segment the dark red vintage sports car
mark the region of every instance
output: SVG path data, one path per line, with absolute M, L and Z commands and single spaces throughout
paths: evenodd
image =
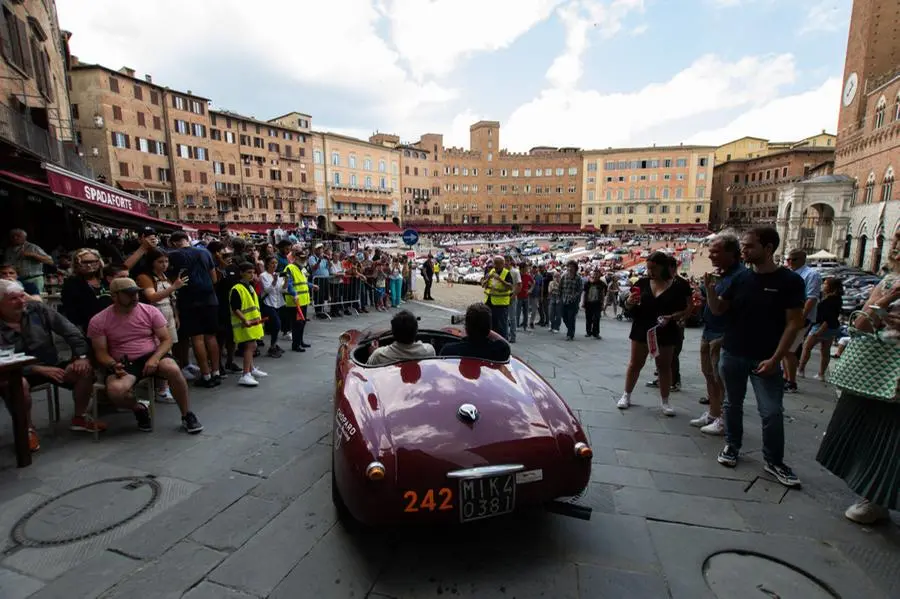
M 375 338 L 382 348 L 393 341 L 390 332 L 364 332 L 352 330 L 342 334 L 336 362 L 334 407 L 332 496 L 341 518 L 352 523 L 367 525 L 436 522 L 469 522 L 505 514 L 524 507 L 543 506 L 555 512 L 587 519 L 591 510 L 573 502 L 585 490 L 590 478 L 592 452 L 580 423 L 561 397 L 535 371 L 515 357 L 504 363 L 457 357 L 436 357 L 375 366 L 366 366 Z M 463 333 L 457 328 L 419 331 L 418 339 L 434 346 L 438 354 L 445 343 L 458 341 Z

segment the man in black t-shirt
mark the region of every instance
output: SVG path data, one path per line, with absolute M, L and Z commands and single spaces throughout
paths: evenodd
M 469 305 L 465 315 L 465 321 L 466 337 L 459 342 L 449 343 L 442 348 L 440 355 L 445 356 L 464 357 L 503 362 L 507 361 L 510 357 L 510 345 L 502 339 L 490 339 L 490 335 L 492 323 L 492 316 L 490 308 L 486 304 L 480 303 Z
M 720 463 L 731 468 L 737 465 L 743 434 L 743 409 L 748 377 L 753 387 L 762 421 L 764 469 L 786 486 L 797 487 L 801 482 L 783 460 L 784 454 L 783 400 L 784 386 L 780 360 L 790 351 L 791 344 L 804 324 L 802 312 L 805 296 L 805 287 L 802 278 L 790 270 L 776 265 L 773 256 L 780 242 L 778 233 L 772 227 L 759 227 L 746 232 L 741 240 L 742 257 L 751 268 L 735 277 L 720 298 L 715 291 L 716 279 L 710 274 L 706 274 L 704 280 L 710 309 L 714 315 L 727 315 L 720 364 L 720 372 L 725 388 L 724 412 L 726 445 L 717 458 Z

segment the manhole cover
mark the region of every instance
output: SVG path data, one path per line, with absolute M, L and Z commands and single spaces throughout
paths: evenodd
M 708 585 L 715 595 L 721 599 L 841 599 L 838 595 L 823 583 L 806 573 L 790 565 L 770 557 L 755 553 L 734 551 L 714 554 L 705 561 L 703 573 Z
M 40 504 L 24 515 L 13 528 L 11 534 L 12 540 L 19 545 L 35 547 L 63 545 L 80 541 L 103 534 L 132 520 L 154 505 L 160 494 L 160 483 L 151 477 L 121 477 L 98 481 L 75 488 Z

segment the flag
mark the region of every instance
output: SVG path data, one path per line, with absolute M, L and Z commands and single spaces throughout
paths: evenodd
M 298 321 L 304 321 L 306 320 L 303 314 L 302 307 L 298 305 L 296 306 L 297 310 L 297 314 L 296 319 Z

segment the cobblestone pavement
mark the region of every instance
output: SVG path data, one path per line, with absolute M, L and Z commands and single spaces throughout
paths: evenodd
M 572 344 L 544 331 L 521 333 L 513 351 L 546 377 L 580 415 L 595 450 L 592 481 L 584 502 L 595 510 L 590 522 L 545 513 L 494 520 L 483 526 L 350 535 L 337 523 L 330 499 L 330 406 L 336 336 L 345 329 L 387 325 L 389 313 L 311 323 L 312 351 L 259 362 L 270 374 L 257 389 L 239 389 L 233 377 L 215 391 L 193 391 L 194 408 L 207 429 L 193 437 L 177 431 L 177 409 L 158 405 L 155 432 L 138 433 L 130 414 L 109 415 L 110 428 L 98 443 L 60 428 L 56 438 L 43 433 L 43 448 L 29 469 L 14 469 L 8 419 L 0 423 L 0 598 L 186 598 L 190 599 L 333 598 L 405 599 L 448 596 L 480 598 L 731 598 L 895 597 L 900 573 L 900 544 L 897 523 L 867 529 L 847 522 L 840 513 L 853 499 L 842 483 L 815 464 L 814 456 L 834 403 L 834 394 L 816 381 L 803 381 L 803 393 L 786 398 L 788 459 L 803 481 L 803 489 L 787 491 L 761 471 L 759 416 L 747 410 L 746 458 L 736 470 L 725 469 L 714 462 L 722 440 L 703 436 L 686 422 L 699 411 L 698 330 L 689 330 L 683 357 L 684 391 L 674 396 L 677 418 L 659 417 L 652 391 L 640 385 L 633 409 L 621 414 L 613 404 L 623 385 L 628 324 L 603 320 L 601 341 L 578 338 Z M 447 326 L 449 313 L 434 306 L 412 302 L 425 327 Z M 39 428 L 46 432 L 46 407 L 39 395 L 33 409 Z M 806 571 L 832 590 L 827 594 L 795 572 Z M 72 402 L 63 394 L 63 421 L 71 416 Z

